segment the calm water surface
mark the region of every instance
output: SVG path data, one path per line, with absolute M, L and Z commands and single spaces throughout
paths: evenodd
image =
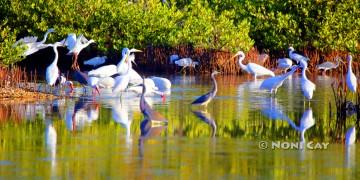
M 219 87 L 218 95 L 207 108 L 192 107 L 188 105 L 198 96 L 208 91 L 211 87 L 210 77 L 178 76 L 168 76 L 173 83 L 171 95 L 168 95 L 165 101 L 156 96 L 147 98 L 153 107 L 169 120 L 168 126 L 155 125 L 142 129 L 143 118 L 139 108 L 139 97 L 131 93 L 123 94 L 121 98 L 113 96 L 109 90 L 102 90 L 101 97 L 84 96 L 81 88 L 76 89 L 75 97 L 50 101 L 31 103 L 16 101 L 0 101 L 0 179 L 17 178 L 120 178 L 127 179 L 139 178 L 212 179 L 229 178 L 234 179 L 254 177 L 259 178 L 327 178 L 331 179 L 353 177 L 360 173 L 360 169 L 358 165 L 360 149 L 355 146 L 346 149 L 342 143 L 346 129 L 355 124 L 355 117 L 348 117 L 345 123 L 336 121 L 331 85 L 333 78 L 321 76 L 312 79 L 317 85 L 313 101 L 305 103 L 300 88 L 300 78 L 295 75 L 278 90 L 277 98 L 271 98 L 268 92 L 259 90 L 262 79 L 255 81 L 250 76 L 217 76 Z M 300 143 L 298 142 L 330 143 L 327 149 L 316 150 L 304 149 L 272 149 L 271 141 Z M 261 140 L 269 144 L 265 150 L 258 147 Z

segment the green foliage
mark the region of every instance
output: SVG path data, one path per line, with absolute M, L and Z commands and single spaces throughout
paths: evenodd
M 246 21 L 242 21 L 239 25 L 235 26 L 233 21 L 234 13 L 229 11 L 224 11 L 220 14 L 216 15 L 214 11 L 209 8 L 207 3 L 198 0 L 194 0 L 190 5 L 185 6 L 184 12 L 184 19 L 182 24 L 181 29 L 177 36 L 180 42 L 184 42 L 192 44 L 196 47 L 235 51 L 241 49 L 246 51 L 250 49 L 253 44 L 253 42 L 247 34 L 249 33 L 249 25 Z
M 22 55 L 25 49 L 21 47 L 15 47 L 14 49 L 13 44 L 15 43 L 16 39 L 16 31 L 14 31 L 10 28 L 4 24 L 1 24 L 0 27 L 0 65 L 10 65 L 22 60 L 23 59 Z
M 57 1 L 51 0 L 43 1 L 32 0 L 25 2 L 18 0 L 8 1 L 9 10 L 13 15 L 8 17 L 9 21 L 9 27 L 19 33 L 19 38 L 30 35 L 41 36 L 49 28 L 55 28 L 56 33 L 49 37 L 48 42 L 58 41 L 66 37 L 68 33 L 84 34 L 87 37 L 93 39 L 97 42 L 99 48 L 105 50 L 112 48 L 119 50 L 124 46 L 142 48 L 149 46 L 165 46 L 192 45 L 196 47 L 229 50 L 233 50 L 242 49 L 247 50 L 254 44 L 248 36 L 249 30 L 249 24 L 245 21 L 241 21 L 241 28 L 233 22 L 232 18 L 234 14 L 227 11 L 217 15 L 208 6 L 197 1 L 186 7 L 190 12 L 180 10 L 175 6 L 168 7 L 157 0 L 140 0 L 135 2 L 131 2 L 123 0 L 118 1 L 100 0 L 79 1 L 71 0 Z

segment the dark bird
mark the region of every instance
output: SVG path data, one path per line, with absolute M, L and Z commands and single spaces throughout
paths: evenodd
M 194 101 L 190 104 L 195 105 L 204 105 L 206 107 L 209 102 L 216 96 L 217 90 L 217 83 L 215 77 L 216 73 L 217 74 L 221 72 L 215 71 L 211 74 L 211 78 L 213 82 L 213 87 L 211 91 L 199 97 Z
M 168 120 L 158 112 L 152 109 L 150 105 L 147 102 L 145 98 L 146 86 L 145 80 L 143 77 L 143 82 L 142 87 L 143 87 L 141 96 L 140 101 L 140 109 L 144 116 L 144 118 L 149 120 L 153 123 L 163 123 L 167 124 Z

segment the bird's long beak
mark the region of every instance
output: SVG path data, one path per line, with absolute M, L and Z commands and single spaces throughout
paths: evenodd
M 129 50 L 129 53 L 138 52 L 143 52 L 143 51 L 133 48 Z

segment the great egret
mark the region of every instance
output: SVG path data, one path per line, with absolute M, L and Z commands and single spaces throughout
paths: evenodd
M 194 101 L 190 104 L 195 105 L 202 105 L 200 106 L 204 105 L 206 107 L 209 102 L 216 96 L 217 90 L 217 83 L 215 77 L 215 75 L 221 73 L 217 71 L 215 71 L 211 74 L 211 78 L 213 82 L 213 87 L 211 91 L 199 97 Z
M 169 121 L 158 112 L 152 109 L 150 105 L 147 102 L 145 98 L 146 86 L 145 79 L 143 79 L 142 92 L 140 100 L 140 109 L 142 113 L 144 116 L 144 118 L 149 120 L 152 122 L 162 124 L 167 124 L 168 122 Z
M 308 79 L 306 75 L 307 63 L 304 61 L 300 61 L 301 67 L 302 65 L 302 69 L 301 86 L 302 92 L 305 98 L 308 100 L 312 99 L 313 95 L 313 91 L 314 92 L 316 88 L 315 84 Z
M 68 48 L 70 49 L 67 55 L 73 55 L 73 62 L 71 68 L 74 70 L 79 68 L 78 61 L 77 63 L 78 56 L 81 50 L 88 46 L 92 43 L 96 43 L 95 42 L 93 39 L 87 40 L 82 34 L 77 37 L 75 45 L 73 44 L 68 43 L 70 42 L 65 42 L 65 44 L 69 44 Z M 71 40 L 73 35 L 73 33 L 70 37 Z M 69 39 L 68 37 L 67 40 Z
M 346 133 L 345 138 L 345 145 L 348 146 L 349 146 L 355 143 L 356 139 L 356 130 L 354 125 L 353 127 L 349 128 Z
M 296 52 L 294 48 L 291 46 L 288 48 L 289 54 L 290 59 L 295 60 L 297 63 L 306 62 L 310 60 L 309 58 L 303 55 L 298 52 Z
M 280 58 L 279 60 L 278 58 L 278 62 L 277 60 L 278 65 L 277 67 L 281 69 L 284 69 L 285 71 L 285 72 L 292 66 L 293 62 L 291 59 L 287 58 Z
M 327 69 L 328 70 L 335 69 L 339 66 L 340 62 L 342 62 L 340 58 L 338 56 L 336 59 L 336 64 L 332 62 L 325 62 L 321 64 L 317 65 L 317 69 L 319 70 L 323 70 L 323 74 L 326 74 Z
M 246 65 L 242 64 L 242 62 L 245 58 L 245 55 L 243 51 L 238 51 L 232 58 L 239 56 L 238 60 L 239 66 L 240 64 L 241 69 L 253 75 L 256 80 L 257 76 L 275 76 L 274 72 L 260 65 L 253 63 L 249 63 Z
M 270 91 L 272 95 L 273 94 L 276 95 L 277 90 L 281 85 L 282 87 L 283 82 L 297 70 L 298 66 L 296 66 L 296 65 L 292 67 L 290 71 L 284 74 L 277 76 L 268 78 L 264 80 L 260 86 L 260 89 L 265 89 Z
M 46 41 L 47 37 L 49 33 L 55 32 L 56 31 L 52 28 L 50 29 L 48 29 L 44 36 L 43 40 L 39 42 L 37 42 L 38 37 L 34 36 L 25 37 L 21 39 L 14 43 L 13 47 L 14 47 L 20 44 L 21 46 L 25 46 L 26 48 L 26 49 L 23 55 L 26 56 L 30 55 L 38 51 L 47 47 L 49 47 L 43 43 L 47 42 Z
M 116 65 L 108 65 L 102 66 L 96 69 L 89 71 L 88 74 L 89 76 L 102 77 L 107 77 L 112 76 L 116 74 L 124 74 L 127 70 L 127 65 L 128 67 L 127 61 L 129 55 L 133 52 L 141 52 L 140 50 L 134 49 L 129 50 L 128 48 L 123 48 L 122 53 L 122 58 L 118 64 Z
M 46 45 L 48 46 L 52 46 L 54 51 L 55 55 L 53 62 L 46 68 L 46 80 L 48 85 L 53 86 L 58 78 L 59 76 L 59 69 L 57 65 L 58 59 L 58 52 L 57 48 L 58 46 L 62 46 L 62 43 L 58 42 L 55 42 L 57 43 Z
M 92 58 L 88 60 L 84 61 L 84 65 L 90 65 L 94 67 L 98 66 L 105 63 L 107 58 L 107 56 L 103 56 L 101 57 L 97 56 L 97 57 Z
M 129 62 L 131 61 L 127 62 L 128 68 L 126 73 L 118 76 L 116 77 L 115 78 L 115 82 L 114 86 L 112 90 L 113 93 L 118 93 L 124 91 L 128 87 L 130 79 L 129 74 L 130 66 L 131 62 Z
M 352 55 L 348 55 L 347 57 L 348 63 L 348 70 L 346 76 L 346 83 L 350 91 L 354 92 L 354 94 L 357 90 L 357 79 L 354 73 L 353 74 L 351 63 L 352 65 Z

